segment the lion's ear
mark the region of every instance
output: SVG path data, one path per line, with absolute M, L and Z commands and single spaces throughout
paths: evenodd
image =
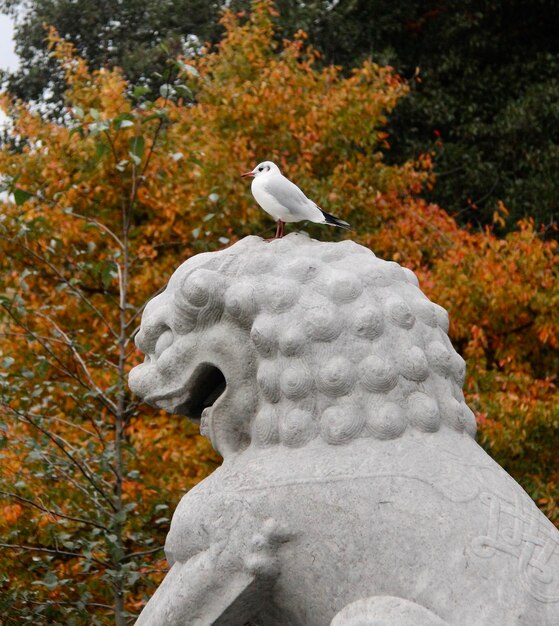
M 210 326 L 218 321 L 223 311 L 224 303 L 224 294 L 228 284 L 225 276 L 215 271 L 201 268 L 185 276 L 175 294 L 175 300 L 176 310 L 175 314 L 176 330 L 182 334 L 192 331 L 196 327 L 200 328 Z

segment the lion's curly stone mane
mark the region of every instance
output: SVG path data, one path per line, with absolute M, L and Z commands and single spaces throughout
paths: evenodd
M 252 236 L 220 252 L 196 256 L 177 269 L 164 293 L 150 303 L 137 344 L 146 354 L 146 362 L 130 381 L 141 393 L 169 376 L 177 378 L 172 366 L 196 347 L 203 362 L 203 333 L 213 329 L 212 342 L 220 340 L 234 352 L 233 337 L 240 346 L 250 345 L 250 358 L 255 364 L 257 399 L 243 417 L 246 422 L 241 444 L 300 446 L 318 437 L 331 444 L 343 444 L 358 437 L 397 438 L 409 427 L 432 433 L 443 425 L 475 436 L 475 418 L 465 403 L 462 388 L 465 370 L 464 360 L 455 352 L 448 338 L 448 315 L 443 308 L 431 302 L 419 289 L 416 275 L 404 267 L 377 258 L 371 251 L 351 241 L 323 244 L 296 233 L 270 243 Z M 207 362 L 221 371 L 225 365 L 214 357 Z M 157 319 L 150 320 L 150 309 L 157 313 Z

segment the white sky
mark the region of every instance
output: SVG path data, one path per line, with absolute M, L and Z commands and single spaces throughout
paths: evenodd
M 14 70 L 18 64 L 18 59 L 14 51 L 13 30 L 13 20 L 8 16 L 0 14 L 0 68 Z

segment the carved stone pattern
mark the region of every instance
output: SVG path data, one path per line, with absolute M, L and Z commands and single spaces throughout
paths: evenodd
M 524 506 L 523 498 L 517 497 L 512 502 L 494 493 L 483 492 L 480 496 L 481 501 L 489 507 L 487 534 L 476 537 L 471 543 L 472 551 L 480 558 L 492 558 L 499 552 L 508 554 L 517 560 L 519 575 L 523 586 L 533 597 L 542 602 L 559 602 L 559 540 L 555 529 L 535 511 Z

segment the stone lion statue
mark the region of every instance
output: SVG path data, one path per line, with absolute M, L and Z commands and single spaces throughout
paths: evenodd
M 413 271 L 383 260 L 355 242 L 321 243 L 297 233 L 269 242 L 251 236 L 222 251 L 197 255 L 179 266 L 163 292 L 146 305 L 137 342 L 146 360 L 130 373 L 130 388 L 148 403 L 201 422 L 201 429 L 224 458 L 222 466 L 183 497 L 174 515 L 165 547 L 171 570 L 136 622 L 143 626 L 245 625 L 272 626 L 442 626 L 556 626 L 559 622 L 559 533 L 518 484 L 475 443 L 476 421 L 463 396 L 465 361 L 455 352 L 448 337 L 448 314 L 421 292 Z

